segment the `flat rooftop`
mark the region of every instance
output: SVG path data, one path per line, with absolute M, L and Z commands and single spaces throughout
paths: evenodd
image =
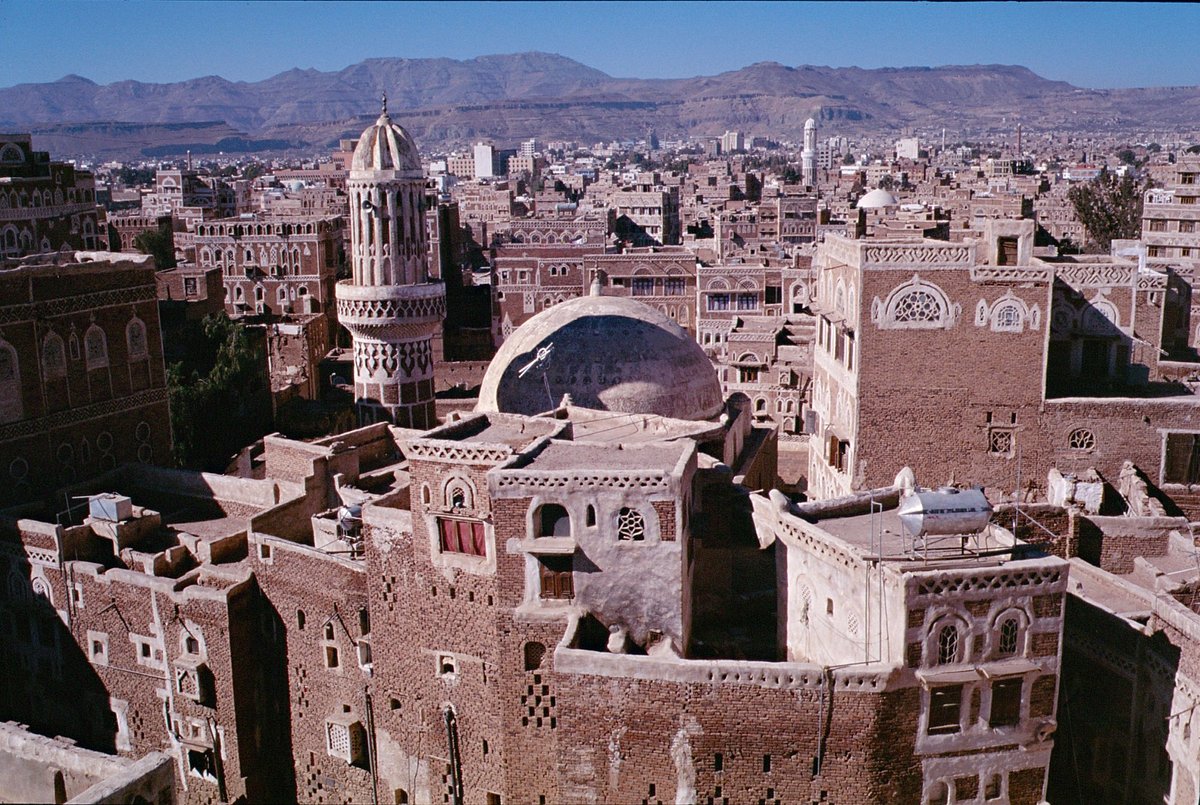
M 621 414 L 567 405 L 566 409 L 567 419 L 571 422 L 574 439 L 578 442 L 591 442 L 607 444 L 632 444 L 667 441 L 686 437 L 697 438 L 715 433 L 723 427 L 718 422 L 680 420 L 649 414 Z
M 674 471 L 684 455 L 691 447 L 690 443 L 668 444 L 643 444 L 626 447 L 565 441 L 553 441 L 524 469 L 553 471 L 575 469 L 586 469 L 620 471 L 636 471 L 659 470 L 669 473 Z
M 864 556 L 879 557 L 886 562 L 919 565 L 937 563 L 940 567 L 949 564 L 969 564 L 973 566 L 1001 565 L 1012 558 L 1011 547 L 1022 544 L 1001 528 L 988 527 L 978 533 L 956 534 L 932 534 L 915 537 L 906 530 L 894 506 L 872 513 L 808 517 L 823 531 L 851 547 Z

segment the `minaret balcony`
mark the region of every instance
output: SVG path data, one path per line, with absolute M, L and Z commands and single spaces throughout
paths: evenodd
M 348 329 L 368 331 L 400 325 L 424 324 L 437 325 L 445 318 L 446 310 L 444 282 L 438 281 L 409 285 L 379 286 L 365 286 L 353 284 L 352 280 L 341 280 L 335 287 L 338 321 Z

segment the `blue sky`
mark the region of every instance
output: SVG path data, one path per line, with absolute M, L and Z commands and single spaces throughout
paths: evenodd
M 1135 3 L 649 3 L 458 3 L 189 2 L 0 0 L 0 86 L 57 79 L 72 72 L 102 83 L 119 80 L 172 81 L 214 74 L 233 80 L 257 81 L 293 67 L 333 70 L 375 56 L 468 58 L 487 54 L 537 50 L 560 53 L 613 75 L 651 78 L 716 74 L 758 61 L 872 68 L 894 66 L 961 64 L 1021 64 L 1046 77 L 1092 88 L 1195 84 L 1200 73 L 1200 5 Z

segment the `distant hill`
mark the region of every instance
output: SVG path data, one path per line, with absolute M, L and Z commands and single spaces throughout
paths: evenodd
M 95 153 L 116 153 L 122 146 L 111 138 L 113 122 L 154 125 L 141 129 L 147 142 L 126 143 L 129 154 L 168 146 L 233 144 L 227 150 L 293 146 L 324 149 L 341 137 L 356 135 L 377 112 L 381 93 L 387 92 L 389 107 L 426 149 L 487 136 L 507 144 L 528 137 L 590 141 L 643 136 L 651 127 L 662 137 L 717 135 L 727 129 L 797 140 L 809 115 L 842 133 L 891 132 L 905 126 L 948 128 L 957 134 L 1009 130 L 1020 120 L 1027 128 L 1093 131 L 1197 128 L 1200 117 L 1200 89 L 1194 87 L 1108 90 L 1089 90 L 1043 78 L 1021 66 L 988 65 L 874 69 L 788 66 L 766 61 L 722 74 L 681 79 L 616 78 L 559 55 L 531 52 L 465 60 L 376 58 L 333 72 L 293 69 L 259 82 L 232 82 L 213 76 L 166 84 L 123 81 L 101 86 L 75 74 L 51 83 L 21 85 L 0 89 L 0 129 L 71 132 L 72 153 L 87 153 L 91 128 L 96 131 Z M 205 137 L 192 141 L 161 127 L 165 124 L 193 124 Z

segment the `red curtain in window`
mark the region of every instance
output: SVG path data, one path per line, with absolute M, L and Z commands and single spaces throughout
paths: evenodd
M 473 554 L 479 556 L 486 556 L 486 546 L 484 532 L 484 524 L 480 522 L 471 523 L 473 530 Z
M 439 520 L 439 525 L 441 533 L 441 549 L 445 552 L 456 552 L 458 548 L 456 533 L 456 525 L 455 521 L 449 520 Z
M 440 536 L 441 551 L 478 556 L 486 556 L 485 526 L 483 522 L 462 520 L 439 519 L 438 523 Z

